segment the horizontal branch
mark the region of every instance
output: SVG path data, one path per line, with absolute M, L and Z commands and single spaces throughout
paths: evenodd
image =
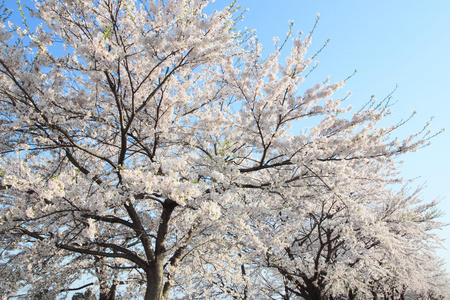
M 58 243 L 56 245 L 58 248 L 73 252 L 84 254 L 88 254 L 96 256 L 115 258 L 123 258 L 131 261 L 135 263 L 140 266 L 143 270 L 147 270 L 148 266 L 148 264 L 137 256 L 138 255 L 133 255 L 122 253 L 112 253 L 93 250 L 82 248 L 67 245 Z
M 107 222 L 107 223 L 120 224 L 124 225 L 132 229 L 136 229 L 136 228 L 133 223 L 130 222 L 114 216 L 103 216 L 88 214 L 83 214 L 82 217 L 87 218 L 93 219 L 95 220 Z
M 290 160 L 286 160 L 279 163 L 276 163 L 268 165 L 267 164 L 261 165 L 263 164 L 254 167 L 246 168 L 239 169 L 239 170 L 241 173 L 245 173 L 257 171 L 265 169 L 288 165 L 292 165 L 293 164 Z
M 88 283 L 90 284 L 86 284 L 82 286 L 75 288 L 68 288 L 60 290 L 60 292 L 66 292 L 80 290 L 86 288 L 86 287 L 94 285 L 94 283 Z

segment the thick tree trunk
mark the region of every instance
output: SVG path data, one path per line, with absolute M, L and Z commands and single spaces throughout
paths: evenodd
M 322 287 L 318 284 L 315 282 L 308 279 L 309 280 L 304 280 L 307 286 L 307 291 L 310 300 L 322 300 L 324 299 L 322 295 Z
M 322 296 L 320 292 L 321 291 L 314 290 L 310 292 L 310 299 L 313 300 L 323 300 Z
M 147 288 L 145 296 L 145 300 L 163 300 L 164 280 L 164 270 L 165 246 L 166 238 L 168 233 L 170 218 L 173 211 L 178 204 L 171 200 L 166 200 L 163 204 L 163 209 L 157 235 L 155 249 L 155 255 L 153 260 L 150 264 L 147 273 Z
M 152 263 L 147 273 L 147 288 L 144 300 L 163 300 L 163 287 L 164 279 L 163 268 L 163 264 L 162 260 Z
M 100 284 L 100 293 L 99 300 L 115 300 L 116 290 L 117 285 L 113 283 L 111 287 L 110 287 Z
M 352 289 L 349 289 L 348 295 L 348 299 L 351 300 L 355 300 L 357 298 L 356 295 Z
M 378 294 L 374 291 L 370 292 L 372 293 L 373 299 L 374 300 L 378 300 Z
M 310 285 L 307 291 L 307 293 L 309 296 L 308 300 L 323 300 L 322 294 L 320 289 L 312 285 Z

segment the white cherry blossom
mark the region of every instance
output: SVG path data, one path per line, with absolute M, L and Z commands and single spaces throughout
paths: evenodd
M 439 245 L 437 203 L 423 204 L 418 191 L 410 191 L 398 173 L 397 157 L 426 145 L 430 137 L 426 130 L 401 140 L 395 139 L 397 125 L 382 127 L 379 122 L 388 114 L 389 100 L 372 99 L 358 111 L 333 96 L 346 82 L 329 80 L 309 86 L 304 83 L 316 55 L 307 52 L 312 36 L 294 36 L 286 58 L 279 48 L 265 58 L 254 34 L 235 29 L 236 3 L 207 15 L 205 8 L 211 0 L 136 1 L 132 0 L 36 0 L 36 30 L 9 23 L 0 23 L 0 249 L 0 294 L 13 297 L 25 291 L 28 297 L 64 297 L 82 275 L 103 300 L 119 294 L 123 299 L 331 299 L 403 296 L 409 293 L 443 295 L 448 281 L 434 252 Z

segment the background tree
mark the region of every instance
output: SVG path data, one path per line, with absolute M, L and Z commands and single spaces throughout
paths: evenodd
M 302 85 L 314 56 L 305 56 L 312 37 L 293 37 L 291 52 L 284 63 L 279 63 L 282 47 L 264 60 L 256 36 L 246 36 L 235 28 L 235 5 L 207 15 L 203 12 L 209 0 L 136 2 L 132 0 L 41 0 L 32 11 L 39 24 L 35 30 L 4 23 L 0 26 L 0 124 L 1 178 L 0 231 L 3 257 L 0 262 L 1 273 L 10 275 L 0 285 L 3 294 L 12 295 L 27 285 L 30 296 L 45 292 L 50 296 L 66 291 L 84 273 L 97 278 L 101 299 L 113 295 L 118 283 L 127 283 L 121 294 L 124 298 L 164 299 L 169 297 L 218 298 L 239 299 L 300 296 L 311 299 L 339 296 L 345 291 L 364 295 L 375 290 L 368 288 L 375 280 L 383 292 L 389 284 L 396 287 L 405 285 L 395 273 L 399 260 L 388 260 L 392 245 L 404 249 L 424 245 L 421 255 L 411 257 L 411 271 L 425 256 L 434 271 L 435 258 L 430 255 L 436 242 L 427 229 L 441 226 L 430 222 L 429 207 L 416 208 L 417 199 L 404 193 L 391 194 L 389 185 L 397 181 L 395 157 L 426 144 L 429 134 L 425 131 L 400 141 L 390 137 L 399 125 L 383 128 L 375 127 L 386 113 L 387 105 L 371 100 L 365 108 L 352 113 L 331 95 L 345 83 L 328 81 L 306 88 Z M 292 131 L 292 125 L 311 118 L 322 120 L 317 124 L 307 122 L 302 132 Z M 422 278 L 429 278 L 430 272 L 421 272 Z M 427 280 L 419 290 L 428 290 Z M 272 274 L 276 287 L 269 281 Z M 342 285 L 331 288 L 336 281 Z M 391 239 L 402 238 L 395 244 Z

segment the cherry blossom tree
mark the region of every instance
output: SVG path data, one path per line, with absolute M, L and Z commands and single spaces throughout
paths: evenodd
M 260 299 L 329 299 L 345 296 L 387 295 L 396 289 L 412 289 L 415 293 L 440 292 L 438 279 L 445 281 L 433 252 L 438 243 L 435 204 L 423 205 L 417 195 L 402 189 L 395 193 L 395 185 L 403 184 L 397 173 L 397 157 L 426 145 L 430 137 L 426 129 L 403 140 L 394 139 L 395 130 L 404 123 L 384 128 L 377 125 L 388 113 L 389 101 L 370 100 L 360 111 L 344 106 L 332 96 L 345 82 L 326 82 L 306 87 L 304 82 L 316 55 L 306 55 L 312 35 L 292 37 L 292 48 L 284 63 L 280 61 L 283 46 L 264 59 L 255 35 L 236 30 L 236 4 L 206 15 L 207 0 L 136 1 L 132 0 L 37 0 L 30 17 L 38 20 L 36 29 L 31 30 L 24 14 L 24 25 L 3 21 L 0 26 L 0 165 L 1 175 L 0 234 L 2 282 L 0 292 L 8 297 L 24 291 L 30 296 L 45 293 L 49 299 L 79 288 L 73 285 L 79 277 L 94 278 L 101 299 L 113 299 L 117 292 L 125 299 L 209 298 Z

